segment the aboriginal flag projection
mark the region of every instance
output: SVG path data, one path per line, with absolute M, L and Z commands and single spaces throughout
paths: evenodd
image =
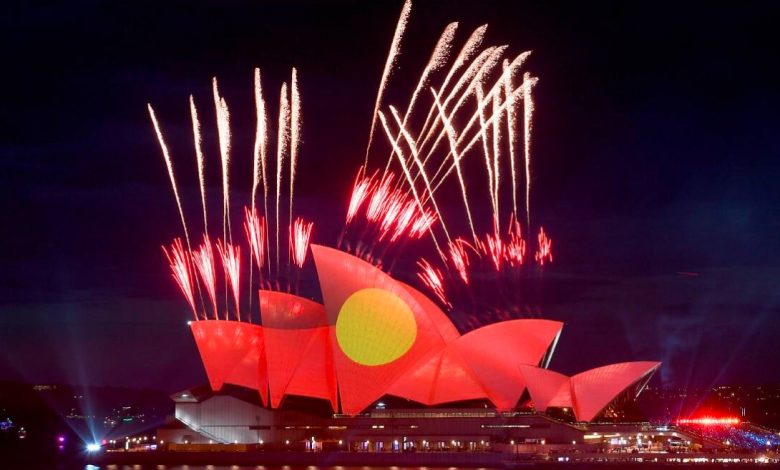
M 563 325 L 558 321 L 540 319 L 516 319 L 491 324 L 461 335 L 443 311 L 425 295 L 354 256 L 336 249 L 313 245 L 312 250 L 325 305 L 288 293 L 260 289 L 259 296 L 262 325 L 226 320 L 200 320 L 190 323 L 212 389 L 216 391 L 229 384 L 257 390 L 263 403 L 272 408 L 281 407 L 287 396 L 300 396 L 326 400 L 334 410 L 352 415 L 362 412 L 383 396 L 391 395 L 431 406 L 481 399 L 502 411 L 531 405 L 539 411 L 554 407 L 572 407 L 579 421 L 593 420 L 616 399 L 628 393 L 638 393 L 660 364 L 655 362 L 630 362 L 598 368 L 569 377 L 546 370 Z M 522 403 L 525 390 L 529 392 L 532 402 Z
M 406 288 L 376 267 L 338 250 L 312 244 L 312 252 L 319 276 L 328 322 L 334 328 L 331 338 L 335 367 L 341 393 L 342 410 L 346 413 L 357 413 L 386 393 L 388 387 L 405 373 L 408 369 L 427 355 L 444 347 L 445 340 L 422 306 Z

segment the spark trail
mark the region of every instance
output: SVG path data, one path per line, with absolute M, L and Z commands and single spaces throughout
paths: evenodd
M 513 214 L 517 215 L 517 178 L 516 174 L 515 139 L 516 117 L 515 104 L 512 92 L 513 88 L 512 75 L 509 66 L 509 62 L 505 59 L 503 63 L 503 75 L 502 77 L 504 93 L 507 103 L 507 128 L 510 162 L 510 166 L 512 190 L 512 200 Z
M 522 232 L 520 224 L 517 220 L 515 214 L 513 213 L 509 224 L 510 228 L 508 233 L 509 239 L 505 247 L 505 259 L 513 266 L 518 266 L 522 265 L 525 259 L 526 249 L 526 243 L 522 236 Z
M 290 249 L 293 262 L 300 268 L 302 268 L 307 256 L 311 235 L 314 223 L 305 221 L 299 216 L 290 227 Z
M 434 293 L 441 303 L 450 308 L 450 304 L 447 299 L 444 287 L 443 279 L 441 271 L 431 265 L 428 261 L 423 258 L 419 258 L 417 264 L 421 271 L 418 274 L 419 279 Z
M 362 166 L 356 177 L 351 194 L 346 217 L 346 224 L 349 225 L 353 220 L 361 206 L 372 192 L 375 185 L 375 175 L 369 178 L 364 176 L 364 170 Z
M 294 185 L 301 137 L 302 123 L 301 101 L 300 96 L 296 69 L 293 67 L 291 82 L 291 103 L 290 126 L 290 171 L 289 194 L 289 222 L 292 227 L 293 221 L 293 207 Z
M 406 160 L 404 155 L 400 148 L 396 144 L 396 155 L 401 166 L 417 205 L 420 212 L 425 214 L 426 212 L 413 181 L 411 174 L 405 160 Z M 442 259 L 444 259 L 444 254 L 430 224 L 428 224 L 427 229 L 436 248 L 437 252 Z M 393 135 L 389 128 L 387 121 L 383 113 L 380 110 L 379 114 L 383 127 L 390 141 L 394 143 Z
M 454 61 L 441 85 L 437 88 L 443 93 L 446 89 L 453 76 L 476 54 L 484 39 L 484 36 L 487 29 L 487 25 L 482 25 L 473 32 L 466 42 Z M 435 111 L 435 107 L 431 106 L 418 138 L 417 144 L 421 145 L 420 143 L 427 130 Z
M 524 151 L 525 159 L 526 187 L 526 203 L 527 223 L 530 230 L 530 201 L 531 179 L 530 165 L 531 159 L 531 143 L 532 121 L 534 106 L 532 95 L 532 89 L 538 80 L 534 77 L 531 77 L 529 73 L 524 73 L 523 90 L 524 112 L 524 131 L 525 147 Z
M 235 308 L 235 316 L 237 321 L 241 321 L 240 308 L 240 247 L 229 243 L 225 243 L 218 239 L 217 246 L 222 262 L 226 279 L 230 286 Z
M 550 263 L 553 261 L 552 250 L 552 241 L 545 233 L 543 228 L 540 228 L 540 231 L 538 235 L 538 240 L 537 251 L 535 255 L 536 261 L 542 266 L 546 263 Z
M 276 272 L 279 273 L 280 263 L 280 245 L 279 241 L 280 225 L 280 203 L 283 165 L 285 156 L 290 142 L 290 111 L 287 82 L 282 84 L 280 95 L 280 106 L 278 120 L 277 149 L 276 168 L 276 206 L 275 215 L 276 263 Z
M 219 319 L 219 315 L 216 298 L 216 273 L 213 250 L 211 243 L 209 239 L 208 235 L 204 234 L 204 241 L 196 251 L 192 254 L 192 258 L 210 301 L 215 319 Z
M 434 101 L 439 113 L 448 136 L 449 141 L 457 176 L 461 189 L 463 201 L 467 216 L 468 224 L 474 240 L 476 243 L 477 237 L 468 199 L 465 181 L 460 164 L 461 156 L 457 150 L 457 136 L 456 131 L 450 120 L 445 114 L 435 89 L 432 88 L 431 91 L 434 97 Z
M 370 149 L 373 141 L 376 125 L 378 115 L 384 95 L 386 87 L 400 52 L 401 42 L 406 28 L 412 5 L 411 0 L 406 0 L 403 6 L 395 31 L 394 36 L 388 54 L 378 90 L 372 117 L 371 123 L 363 168 L 368 170 L 368 161 Z
M 215 108 L 217 119 L 217 125 L 221 162 L 223 194 L 223 238 L 227 240 L 233 239 L 230 229 L 229 171 L 230 155 L 231 146 L 230 123 L 229 111 L 225 100 L 220 96 L 216 76 L 213 79 L 213 93 Z
M 496 232 L 500 231 L 499 221 L 500 222 L 499 204 L 500 204 L 499 192 L 501 180 L 500 171 L 500 145 L 501 141 L 500 122 L 500 118 L 492 123 L 493 165 L 493 172 L 494 180 L 493 189 L 494 193 L 493 198 L 495 205 L 495 215 L 494 219 Z M 493 94 L 493 115 L 497 115 L 501 104 L 499 94 Z
M 250 248 L 250 253 L 254 260 L 260 272 L 262 273 L 262 269 L 265 264 L 265 260 L 266 254 L 265 250 L 266 246 L 266 225 L 265 220 L 262 216 L 258 216 L 256 209 L 245 208 L 245 219 L 244 226 L 245 232 Z
M 176 182 L 172 161 L 155 113 L 151 105 L 147 104 L 149 114 L 153 124 L 157 137 L 166 165 L 170 181 L 177 205 L 179 212 L 188 248 L 190 248 L 190 241 L 187 227 L 183 209 Z
M 468 269 L 470 261 L 467 249 L 469 249 L 473 252 L 477 253 L 476 248 L 463 239 L 459 238 L 449 244 L 449 257 L 456 270 L 466 286 L 469 284 L 469 276 Z
M 497 80 L 486 94 L 482 88 L 482 94 L 480 99 L 480 88 L 482 85 L 482 78 L 492 66 L 496 65 L 500 55 L 493 54 L 490 58 L 491 67 L 487 67 L 483 64 L 482 69 L 467 90 L 461 94 L 452 111 L 449 113 L 450 119 L 460 110 L 465 103 L 467 98 L 473 93 L 477 98 L 477 103 L 478 110 L 472 114 L 468 122 L 464 127 L 461 136 L 458 140 L 459 145 L 477 121 L 480 112 L 483 112 L 485 107 L 492 102 L 493 96 L 500 91 L 503 85 L 502 80 Z M 524 52 L 515 57 L 504 74 L 514 74 L 522 65 L 531 53 L 529 52 Z M 433 154 L 444 135 L 444 131 L 441 131 L 426 155 L 426 161 Z M 434 181 L 439 176 L 445 165 L 450 155 L 446 155 L 441 162 L 433 177 Z M 513 104 L 522 93 L 522 86 L 515 89 L 510 96 Z M 502 104 L 502 109 L 507 106 L 508 100 Z M 462 150 L 461 154 L 467 153 L 467 150 Z M 467 149 L 471 148 L 470 144 Z M 445 176 L 449 174 L 448 171 Z
M 423 71 L 414 90 L 403 119 L 403 125 L 406 125 L 413 111 L 421 92 L 430 79 L 431 75 L 442 67 L 447 63 L 452 46 L 453 39 L 458 26 L 458 22 L 453 22 L 448 25 L 443 32 L 439 40 L 435 46 L 430 58 Z M 392 148 L 386 164 L 384 173 L 387 173 L 393 158 L 394 148 Z M 402 138 L 399 135 L 398 139 Z
M 267 173 L 268 128 L 268 119 L 265 100 L 263 96 L 260 68 L 255 68 L 254 81 L 254 92 L 256 112 L 256 133 L 253 156 L 252 208 L 255 208 L 255 203 L 256 193 L 259 185 L 262 184 L 263 192 L 264 214 L 268 214 L 267 198 L 268 194 Z
M 190 94 L 190 106 L 192 125 L 194 146 L 196 155 L 196 160 L 203 213 L 204 227 L 204 232 L 208 234 L 208 223 L 206 197 L 205 168 L 204 156 L 202 149 L 202 140 L 198 115 L 193 96 Z
M 195 319 L 198 319 L 194 296 L 194 283 L 192 277 L 188 252 L 184 249 L 180 238 L 176 238 L 169 249 L 163 246 L 162 249 L 169 263 L 174 278 L 191 308 Z
M 424 165 L 420 159 L 414 140 L 403 124 L 396 108 L 390 105 L 391 112 L 396 122 L 399 127 L 399 131 L 406 141 L 411 153 L 413 160 L 417 166 L 425 184 L 427 193 L 439 220 L 441 226 L 448 241 L 452 240 L 443 219 L 437 203 L 432 193 L 432 187 L 430 181 L 424 168 Z M 396 144 L 394 148 L 399 148 Z

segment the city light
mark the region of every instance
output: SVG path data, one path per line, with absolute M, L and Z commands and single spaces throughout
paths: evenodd
M 89 443 L 88 445 L 87 443 L 86 450 L 88 452 L 96 452 L 100 451 L 101 447 L 102 446 L 98 443 Z
M 718 418 L 714 417 L 702 417 L 698 418 L 681 418 L 676 421 L 677 424 L 699 425 L 708 426 L 714 426 L 735 425 L 740 423 L 740 419 L 735 417 L 722 417 Z

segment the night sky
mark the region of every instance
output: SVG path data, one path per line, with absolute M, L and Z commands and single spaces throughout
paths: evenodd
M 299 68 L 305 115 L 298 190 L 300 212 L 317 221 L 315 243 L 335 244 L 352 179 L 362 161 L 376 90 L 401 3 L 387 2 L 133 1 L 21 2 L 0 17 L 3 62 L 0 146 L 0 380 L 162 388 L 171 392 L 206 381 L 188 327 L 189 312 L 168 272 L 159 247 L 181 233 L 178 215 L 145 105 L 152 101 L 168 135 L 189 217 L 199 221 L 199 200 L 189 126 L 188 95 L 192 92 L 203 112 L 213 215 L 220 206 L 210 80 L 216 74 L 233 116 L 236 214 L 250 187 L 251 146 L 254 136 L 253 67 L 262 67 L 265 86 L 275 94 L 293 65 Z M 480 24 L 489 23 L 488 44 L 510 44 L 511 52 L 534 51 L 527 68 L 541 79 L 536 89 L 533 216 L 554 237 L 555 264 L 545 270 L 542 290 L 531 306 L 536 315 L 566 322 L 552 368 L 569 374 L 615 361 L 657 360 L 665 362 L 654 384 L 672 386 L 776 382 L 780 379 L 777 342 L 780 338 L 780 80 L 777 3 L 626 2 L 416 1 L 398 71 L 386 102 L 402 104 L 443 27 L 450 21 L 461 21 L 458 41 Z

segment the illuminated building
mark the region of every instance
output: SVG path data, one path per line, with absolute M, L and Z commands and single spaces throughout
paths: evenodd
M 380 269 L 340 250 L 311 245 L 323 297 L 323 305 L 288 293 L 260 290 L 259 297 L 262 325 L 228 320 L 203 320 L 190 323 L 210 385 L 175 394 L 177 425 L 162 430 L 158 437 L 168 442 L 213 442 L 275 445 L 344 446 L 354 450 L 427 449 L 431 446 L 477 450 L 498 443 L 575 443 L 584 441 L 589 422 L 608 412 L 617 401 L 635 398 L 661 363 L 655 362 L 632 362 L 604 366 L 569 377 L 547 369 L 562 327 L 560 322 L 538 319 L 520 319 L 495 323 L 461 335 L 439 307 L 419 291 L 390 277 Z M 571 413 L 576 426 L 566 424 L 543 413 L 552 407 Z

